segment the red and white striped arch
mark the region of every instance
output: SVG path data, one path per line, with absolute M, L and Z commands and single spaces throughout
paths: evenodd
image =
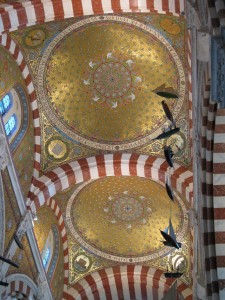
M 178 15 L 184 10 L 184 0 L 143 0 L 145 1 L 135 0 L 132 1 L 128 0 L 101 0 L 97 1 L 87 0 L 38 0 L 34 1 L 22 0 L 24 1 L 18 0 L 0 5 L 0 33 L 3 33 L 16 30 L 22 28 L 55 20 L 60 20 L 80 16 L 100 14 L 136 12 L 143 12 L 147 13 L 149 12 Z
M 30 277 L 24 274 L 16 273 L 10 275 L 6 277 L 6 281 L 10 284 L 5 288 L 1 295 L 1 299 L 4 300 L 11 299 L 10 296 L 12 297 L 14 296 L 15 298 L 15 294 L 18 293 L 25 295 L 28 299 L 36 299 L 37 293 L 37 287 Z
M 69 266 L 68 251 L 69 253 L 68 246 L 68 242 L 66 230 L 64 221 L 63 216 L 61 210 L 56 201 L 52 198 L 47 200 L 46 205 L 50 207 L 53 211 L 58 221 L 60 234 L 62 239 L 63 254 L 64 260 L 64 291 L 66 291 L 67 290 L 69 281 L 68 282 L 69 272 Z
M 12 40 L 10 36 L 3 34 L 4 35 L 0 35 L 0 45 L 2 45 L 5 49 L 9 51 L 12 56 L 15 60 L 19 67 L 26 86 L 27 87 L 27 91 L 30 101 L 34 127 L 34 140 L 35 138 L 34 144 L 35 142 L 34 149 L 34 166 L 33 177 L 37 177 L 39 176 L 40 164 L 40 155 L 41 151 L 40 140 L 40 136 L 41 132 L 40 127 L 40 123 L 39 112 L 37 102 L 36 94 L 28 66 L 27 67 L 26 61 L 24 57 L 22 52 L 17 44 Z
M 77 300 L 100 299 L 114 300 L 125 299 L 147 299 L 158 300 L 163 298 L 163 297 L 173 285 L 175 279 L 165 279 L 163 271 L 146 266 L 136 265 L 127 265 L 125 266 L 115 266 L 111 268 L 103 269 L 88 275 L 68 289 L 65 299 L 71 300 L 75 299 Z M 192 300 L 192 291 L 189 287 L 182 283 L 178 282 L 177 290 L 179 294 L 181 294 L 185 300 Z
M 31 190 L 28 195 L 27 206 L 33 211 L 35 211 L 58 192 L 67 188 L 74 184 L 80 183 L 92 179 L 96 179 L 107 176 L 136 176 L 149 178 L 157 182 L 165 183 L 168 165 L 165 159 L 145 155 L 124 153 L 117 153 L 113 154 L 108 154 L 85 158 L 65 164 L 49 172 L 37 179 L 33 180 L 32 192 Z M 193 195 L 193 174 L 183 166 L 174 163 L 174 170 L 170 170 L 171 181 L 172 187 L 185 197 L 192 207 Z
M 225 230 L 224 226 L 225 206 L 224 198 L 225 194 L 225 109 L 218 109 L 216 113 L 215 124 L 214 140 L 213 157 L 213 216 L 211 213 L 211 222 L 214 222 L 214 231 L 215 253 L 215 257 L 210 258 L 212 262 L 213 260 L 216 267 L 217 271 L 218 288 L 217 286 L 220 299 L 225 299 L 225 251 L 224 253 L 225 245 Z

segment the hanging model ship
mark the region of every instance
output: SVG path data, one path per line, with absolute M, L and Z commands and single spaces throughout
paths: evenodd
M 181 243 L 177 242 L 175 232 L 174 234 L 174 230 L 172 225 L 171 218 L 169 221 L 169 225 L 164 231 L 160 230 L 161 233 L 165 240 L 166 241 L 162 241 L 165 246 L 173 247 L 177 249 L 180 249 L 181 247 Z
M 179 268 L 176 269 L 178 270 L 174 270 L 172 267 L 170 273 L 167 269 L 167 272 L 164 273 L 165 278 L 179 278 L 184 274 L 180 272 L 179 273 Z
M 179 96 L 177 92 L 171 87 L 166 87 L 166 84 L 165 83 L 163 84 L 152 91 L 153 92 L 162 97 L 167 98 L 178 98 Z

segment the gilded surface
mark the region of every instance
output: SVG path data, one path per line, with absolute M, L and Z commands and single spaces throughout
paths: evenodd
M 20 213 L 18 205 L 15 196 L 9 175 L 8 170 L 6 169 L 2 172 L 3 186 L 4 191 L 5 207 L 5 228 L 6 232 L 5 239 L 5 250 L 6 250 L 12 237 L 16 230 L 19 223 L 20 217 Z
M 134 255 L 132 259 L 138 258 L 144 251 L 144 246 L 146 252 L 156 254 L 154 259 L 148 260 L 141 262 L 134 262 L 161 269 L 166 270 L 172 266 L 175 268 L 179 265 L 180 270 L 185 273 L 182 278 L 186 283 L 190 283 L 190 243 L 188 231 L 182 240 L 182 248 L 171 253 L 167 256 L 159 257 L 157 253 L 157 249 L 167 248 L 162 246 L 159 229 L 164 229 L 167 225 L 170 212 L 169 206 L 170 201 L 163 187 L 159 184 L 146 179 L 134 177 L 120 177 L 118 178 L 111 177 L 91 182 L 83 189 L 82 184 L 76 185 L 64 191 L 57 194 L 57 201 L 64 215 L 68 205 L 68 201 L 77 190 L 78 192 L 72 207 L 72 215 L 78 219 L 73 219 L 76 228 L 81 229 L 80 236 L 85 236 L 85 241 L 89 242 L 85 246 L 77 239 L 72 235 L 68 226 L 69 222 L 65 218 L 69 248 L 69 279 L 71 284 L 78 281 L 88 274 L 103 268 L 117 265 L 124 261 L 121 254 L 121 260 L 113 261 L 108 257 L 113 255 L 109 253 L 104 257 L 96 254 L 88 248 L 91 242 L 96 242 L 95 247 L 107 247 L 108 252 L 115 251 L 116 244 L 118 252 L 121 250 L 123 255 Z M 180 228 L 183 221 L 182 211 L 176 199 L 176 204 L 171 203 L 172 213 L 172 220 L 176 233 Z M 129 201 L 130 198 L 134 199 L 134 203 L 140 200 L 142 204 L 142 208 L 146 210 L 151 207 L 151 212 L 145 216 L 147 222 L 143 225 L 143 216 L 139 216 L 140 210 L 137 205 L 133 205 Z M 118 196 L 122 196 L 123 200 L 123 204 L 122 213 L 120 205 L 116 205 L 116 200 Z M 125 218 L 123 222 L 120 217 L 121 213 Z M 114 214 L 110 209 L 114 206 Z M 132 224 L 130 228 L 126 228 L 128 224 Z M 124 199 L 128 199 L 127 203 L 124 203 Z M 90 236 L 88 241 L 86 235 Z M 131 246 L 135 247 L 130 251 Z M 113 245 L 114 249 L 110 249 Z M 157 187 L 157 192 L 154 185 Z M 134 250 L 139 251 L 135 253 Z
M 34 281 L 36 281 L 38 274 L 37 268 L 33 257 L 32 253 L 27 236 L 25 234 L 22 238 L 21 242 L 22 242 L 24 249 L 24 250 L 17 248 L 16 252 L 13 258 L 13 262 L 14 260 L 19 266 L 19 272 L 20 272 L 27 275 L 29 277 Z M 18 270 L 13 267 L 10 266 L 7 275 L 11 273 L 18 273 Z
M 90 145 L 94 145 L 96 141 L 118 144 L 125 142 L 127 144 L 133 140 L 147 136 L 151 132 L 165 124 L 166 119 L 162 112 L 160 104 L 161 99 L 151 91 L 165 81 L 176 89 L 178 85 L 177 79 L 178 71 L 165 47 L 156 39 L 149 34 L 132 26 L 115 22 L 103 22 L 98 24 L 91 24 L 72 33 L 63 39 L 52 52 L 46 66 L 47 81 L 44 86 L 48 88 L 47 94 L 54 110 L 58 117 L 58 122 L 62 122 L 75 132 L 79 132 L 80 137 L 91 139 Z M 23 47 L 35 81 L 37 82 L 39 63 L 53 39 L 58 37 L 65 28 L 74 24 L 74 20 L 60 21 L 38 26 L 32 28 L 20 30 L 11 34 Z M 69 136 L 68 132 L 62 132 L 57 125 L 53 125 L 53 121 L 39 105 L 41 119 L 42 145 L 46 144 L 50 139 L 61 135 L 62 142 L 68 142 L 69 150 L 63 158 L 59 159 L 51 155 L 46 147 L 42 147 L 41 158 L 41 166 L 43 171 L 51 169 L 64 162 L 101 153 L 103 149 L 94 149 Z M 186 33 L 183 19 L 170 16 L 165 16 L 141 14 L 125 14 L 132 20 L 136 20 L 160 33 L 165 40 L 173 46 L 181 61 L 186 73 L 185 37 Z M 128 97 L 104 99 L 94 87 L 90 79 L 90 85 L 86 84 L 90 76 L 95 76 L 101 73 L 101 80 L 107 80 L 109 89 L 119 87 L 115 84 L 110 85 L 109 79 L 99 66 L 110 61 L 118 61 L 128 68 L 133 80 L 137 80 L 134 90 L 129 90 Z M 175 161 L 188 166 L 190 162 L 189 141 L 188 107 L 185 103 L 176 119 L 177 125 L 181 127 L 182 138 L 185 148 L 174 156 Z M 146 144 L 142 145 L 137 142 L 128 145 L 134 148 L 136 152 L 149 155 L 163 156 L 162 148 L 165 141 L 153 142 L 146 138 Z M 30 47 L 25 39 L 32 33 L 31 37 L 38 33 L 37 39 L 43 36 L 42 42 Z M 176 100 L 167 100 L 168 104 L 173 111 Z M 106 151 L 117 150 L 124 150 L 120 147 L 115 148 L 110 146 Z M 100 86 L 99 92 L 105 93 Z M 78 43 L 73 43 L 73 36 Z M 62 65 L 68 66 L 62 69 Z M 76 22 L 86 19 L 82 18 Z
M 24 82 L 22 78 L 21 73 L 18 66 L 12 57 L 3 47 L 4 46 L 0 46 L 0 99 L 17 83 L 21 83 L 24 87 Z
M 38 210 L 37 214 L 37 218 L 38 218 L 34 223 L 34 231 L 40 253 L 42 253 L 45 243 L 48 237 L 49 232 L 54 224 L 58 227 L 58 221 L 52 209 L 45 205 Z M 51 286 L 55 299 L 60 300 L 62 296 L 63 287 L 64 269 L 64 260 L 61 235 L 59 239 L 60 241 L 60 247 L 59 256 L 55 271 L 51 281 Z
M 143 257 L 161 250 L 163 247 L 161 240 L 160 230 L 164 230 L 168 225 L 170 216 L 173 223 L 174 229 L 177 232 L 181 229 L 184 216 L 178 203 L 175 204 L 170 201 L 164 187 L 148 179 L 137 177 L 123 177 L 108 177 L 97 180 L 89 184 L 85 184 L 80 191 L 70 198 L 67 208 L 67 223 L 72 233 L 84 247 L 92 246 L 91 251 L 99 250 L 104 253 L 103 256 L 117 260 L 112 256 L 129 257 Z
M 13 154 L 13 158 L 21 188 L 24 198 L 25 199 L 26 199 L 28 192 L 30 188 L 31 180 L 33 174 L 34 162 L 34 133 L 33 120 L 31 112 L 29 110 L 29 123 L 27 131 L 22 141 L 16 149 Z

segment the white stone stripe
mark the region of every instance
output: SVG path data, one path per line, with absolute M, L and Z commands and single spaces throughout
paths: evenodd
M 214 208 L 224 208 L 225 206 L 225 196 L 217 196 L 213 198 L 213 204 Z
M 216 125 L 225 125 L 225 116 L 216 116 Z
M 70 0 L 64 1 L 62 0 L 63 9 L 64 13 L 64 18 L 67 18 L 74 17 L 73 8 L 72 1 Z
M 43 5 L 45 17 L 45 22 L 46 20 L 51 21 L 55 19 L 55 16 L 52 2 L 50 1 L 46 2 L 45 0 L 41 0 L 41 1 Z
M 95 179 L 99 178 L 99 174 L 97 165 L 96 158 L 94 157 L 90 157 L 86 159 L 89 167 L 90 173 L 90 175 L 91 179 Z
M 213 158 L 213 163 L 224 163 L 225 161 L 225 153 L 214 153 Z
M 147 7 L 147 1 L 145 0 L 138 0 L 138 10 L 139 8 L 141 12 L 149 12 L 149 9 Z
M 162 1 L 164 0 L 157 1 L 159 0 L 154 0 L 154 8 L 160 13 L 164 12 L 163 11 L 162 6 Z
M 11 39 L 10 46 L 9 50 L 13 56 L 13 54 L 14 54 L 16 46 L 15 42 L 12 40 Z
M 107 300 L 105 292 L 103 285 L 102 279 L 101 278 L 98 272 L 95 272 L 91 274 L 91 276 L 96 284 L 98 292 L 99 292 L 100 299 L 103 300 Z
M 111 290 L 111 295 L 113 300 L 115 299 L 116 300 L 118 299 L 118 294 L 116 286 L 114 274 L 112 268 L 108 268 L 105 270 L 108 277 L 110 292 Z
M 130 8 L 130 4 L 129 0 L 120 0 L 120 6 L 123 12 L 131 12 L 132 10 Z
M 73 170 L 74 170 L 76 180 L 77 184 L 78 182 L 82 182 L 84 180 L 82 170 L 78 162 L 76 160 L 75 162 L 71 162 L 70 165 Z
M 26 5 L 24 4 L 26 3 L 22 3 L 22 5 L 25 9 L 26 11 L 26 15 L 28 20 L 28 24 L 30 25 L 32 24 L 36 24 L 36 16 L 35 12 L 34 7 L 29 0 L 28 2 L 27 0 Z
M 214 143 L 224 143 L 225 139 L 225 133 L 216 133 L 214 136 Z
M 83 279 L 79 282 L 81 286 L 82 286 L 86 293 L 88 300 L 94 300 L 94 296 L 92 292 L 91 287 L 90 287 L 88 282 L 84 279 Z
M 108 155 L 104 155 L 105 167 L 106 172 L 106 176 L 113 176 L 115 175 L 114 170 L 113 159 L 114 161 L 113 157 L 113 154 L 106 154 Z
M 134 269 L 135 279 L 134 277 L 134 281 L 135 285 L 134 283 L 135 295 L 135 299 L 142 299 L 141 289 L 140 284 L 141 284 L 141 280 L 140 275 L 141 277 L 142 266 L 138 265 L 136 265 Z
M 121 158 L 121 171 L 122 175 L 130 175 L 129 165 L 130 161 L 131 154 L 123 154 Z
M 12 10 L 9 14 L 9 17 L 12 29 L 13 28 L 18 28 L 19 24 L 20 26 L 19 22 L 17 12 L 16 10 Z
M 137 161 L 137 168 L 136 166 L 137 172 L 137 176 L 144 177 L 145 177 L 145 164 L 148 157 L 145 155 L 140 155 Z
M 83 15 L 90 15 L 94 14 L 92 6 L 92 1 L 90 0 L 81 0 L 82 4 L 83 11 Z
M 105 13 L 113 13 L 112 6 L 112 4 L 111 6 L 112 2 L 108 0 L 101 0 L 103 11 Z
M 223 232 L 225 230 L 224 221 L 225 220 L 214 220 L 215 230 L 215 232 Z
M 126 276 L 121 276 L 122 283 L 123 293 L 124 299 L 131 299 L 129 290 L 128 277 Z
M 216 256 L 225 256 L 225 244 L 215 244 L 216 252 Z M 224 230 L 225 232 L 225 227 Z
M 225 178 L 224 174 L 213 174 L 213 184 L 216 185 L 225 185 Z

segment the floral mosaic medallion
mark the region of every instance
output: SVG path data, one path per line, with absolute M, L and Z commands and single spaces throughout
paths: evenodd
M 92 259 L 90 257 L 83 253 L 78 253 L 73 259 L 73 266 L 76 272 L 79 273 L 86 273 L 91 268 L 92 264 Z
M 125 228 L 130 229 L 135 226 L 146 224 L 147 220 L 151 214 L 152 210 L 149 205 L 151 205 L 149 201 L 145 199 L 145 196 L 138 196 L 134 193 L 125 191 L 120 194 L 116 194 L 112 196 L 110 195 L 106 201 L 106 205 L 103 210 L 107 214 L 109 222 L 118 226 L 122 226 Z
M 171 210 L 171 217 L 178 241 L 183 242 L 185 237 L 188 223 L 188 219 L 185 206 L 181 198 L 175 193 L 175 203 L 171 203 L 164 187 L 157 183 L 145 178 L 120 176 L 122 177 L 108 177 L 84 183 L 77 188 L 71 196 L 68 202 L 66 210 L 66 222 L 71 234 L 76 242 L 86 251 L 97 256 L 111 260 L 128 263 L 142 262 L 158 258 L 175 251 L 168 247 L 163 246 L 160 231 L 165 229 L 168 225 Z
M 136 96 L 136 92 L 142 81 L 141 77 L 136 75 L 134 63 L 131 59 L 124 60 L 119 60 L 118 58 L 114 57 L 112 52 L 109 52 L 102 61 L 95 61 L 94 63 L 92 59 L 89 63 L 89 67 L 85 73 L 85 79 L 83 80 L 83 84 L 92 91 L 92 96 L 91 100 L 97 103 L 104 103 L 110 107 L 115 108 L 120 104 L 125 102 L 127 103 L 131 103 L 135 100 Z

